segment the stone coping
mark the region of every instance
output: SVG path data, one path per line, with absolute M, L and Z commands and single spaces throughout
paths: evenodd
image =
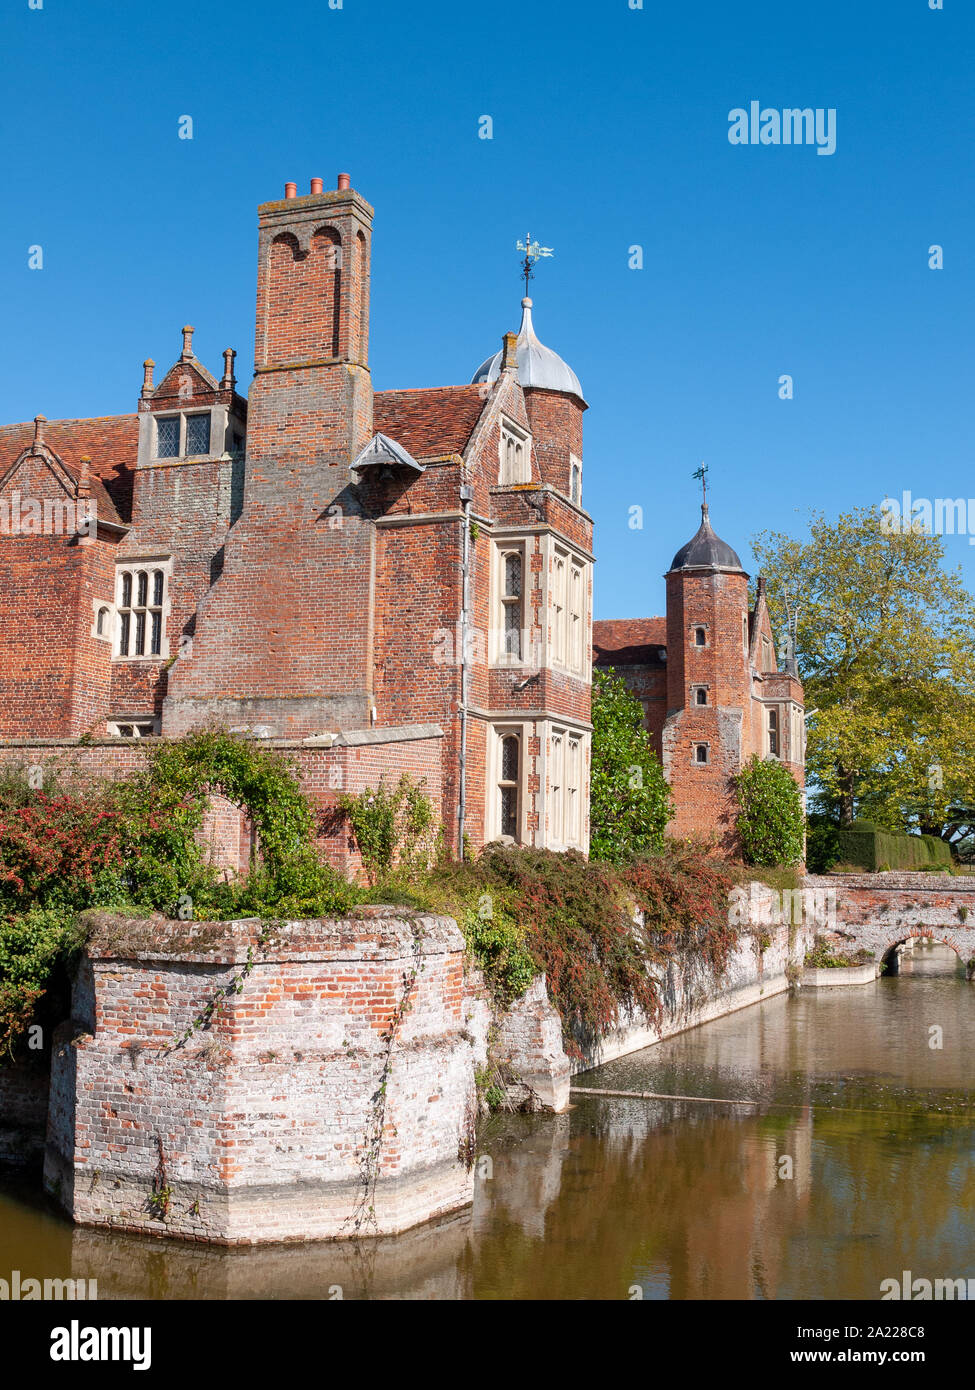
M 975 875 L 959 874 L 928 873 L 913 871 L 880 871 L 851 874 L 805 875 L 802 882 L 810 886 L 865 888 L 876 891 L 901 889 L 958 892 L 975 894 Z
M 878 978 L 881 972 L 879 962 L 872 961 L 856 966 L 826 968 L 812 967 L 804 967 L 800 982 L 803 988 L 822 988 L 852 986 L 866 984 Z
M 371 746 L 397 742 L 416 741 L 445 737 L 442 726 L 427 723 L 396 726 L 376 726 L 364 729 L 326 732 L 301 738 L 273 738 L 254 740 L 279 748 L 333 748 Z M 161 743 L 181 741 L 163 736 L 150 738 L 105 737 L 89 739 L 0 739 L 0 748 L 60 748 L 76 750 L 88 748 L 116 747 L 133 745 L 148 749 Z
M 133 919 L 117 913 L 89 909 L 79 919 L 88 932 L 85 951 L 93 961 L 122 960 L 195 962 L 208 965 L 237 965 L 247 963 L 250 951 L 255 964 L 291 961 L 352 962 L 400 960 L 414 955 L 433 956 L 464 952 L 464 938 L 453 918 L 399 908 L 367 906 L 342 919 L 272 920 L 272 929 L 262 948 L 258 949 L 263 920 L 255 917 L 221 921 L 186 922 L 164 918 Z M 414 929 L 420 929 L 418 942 Z

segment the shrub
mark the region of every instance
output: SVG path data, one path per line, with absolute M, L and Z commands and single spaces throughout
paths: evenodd
M 806 861 L 809 872 L 815 874 L 826 874 L 839 862 L 839 825 L 821 814 L 813 813 L 807 819 Z
M 592 741 L 590 782 L 591 858 L 617 864 L 634 855 L 661 850 L 666 825 L 672 814 L 671 793 L 666 783 L 649 735 L 643 726 L 643 708 L 615 672 L 598 670 L 593 673 L 592 700 Z
M 300 917 L 341 915 L 362 895 L 319 858 L 314 842 L 315 818 L 291 764 L 275 750 L 216 729 L 206 729 L 152 749 L 146 767 L 127 780 L 103 786 L 32 788 L 23 775 L 0 778 L 0 1042 L 9 1041 L 25 1027 L 71 947 L 75 913 L 87 907 L 128 907 L 131 911 L 222 918 L 245 915 Z M 246 808 L 259 832 L 260 860 L 247 875 L 224 883 L 196 837 L 212 791 Z
M 754 755 L 734 779 L 739 808 L 736 827 L 745 862 L 758 865 L 800 864 L 803 860 L 803 838 L 804 822 L 801 795 L 795 780 L 784 765 L 773 759 L 763 760 Z

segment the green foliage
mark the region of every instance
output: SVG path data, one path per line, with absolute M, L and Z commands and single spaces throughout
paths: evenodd
M 510 912 L 503 905 L 483 900 L 478 907 L 467 905 L 460 919 L 467 949 L 482 970 L 493 996 L 502 1008 L 506 1008 L 526 991 L 537 972 L 535 961 L 525 942 L 525 935 Z
M 867 821 L 858 820 L 847 826 L 840 826 L 837 831 L 837 860 L 871 871 L 885 869 L 931 871 L 949 871 L 953 862 L 949 845 L 938 837 L 923 835 L 912 835 L 887 829 Z
M 577 1058 L 631 1014 L 654 1022 L 660 1017 L 659 987 L 655 970 L 677 956 L 701 960 L 719 977 L 738 933 L 728 922 L 728 894 L 733 878 L 723 863 L 690 846 L 669 843 L 665 853 L 616 866 L 587 859 L 582 855 L 491 844 L 474 861 L 438 866 L 424 884 L 425 906 L 452 913 L 463 923 L 471 954 L 484 971 L 502 1007 L 523 992 L 537 971 L 544 971 L 550 996 L 561 1017 L 566 1048 Z
M 342 915 L 359 897 L 358 891 L 319 858 L 314 843 L 315 820 L 292 765 L 274 749 L 210 728 L 152 748 L 145 768 L 120 783 L 71 787 L 46 778 L 44 788 L 33 788 L 24 775 L 6 774 L 0 781 L 0 1047 L 24 1028 L 73 946 L 73 925 L 78 912 L 89 907 L 125 907 L 132 911 L 217 919 L 245 915 L 300 917 Z M 247 875 L 225 882 L 209 860 L 198 834 L 212 792 L 246 808 L 257 828 L 261 858 Z
M 424 781 L 417 783 L 404 772 L 395 787 L 388 787 L 383 778 L 377 788 L 365 790 L 358 794 L 345 794 L 339 800 L 339 807 L 348 820 L 352 835 L 370 883 L 376 884 L 391 873 L 394 864 L 410 874 L 430 868 L 440 842 L 439 829 L 430 799 L 423 791 Z
M 859 508 L 833 519 L 813 514 L 807 542 L 779 533 L 762 533 L 752 546 L 766 576 L 773 619 L 781 623 L 784 592 L 788 591 L 798 612 L 797 658 L 807 706 L 816 712 L 808 720 L 807 771 L 826 803 L 846 825 L 860 814 L 889 827 L 932 832 L 947 840 L 962 841 L 975 824 L 975 599 L 965 588 L 959 571 L 946 569 L 944 541 L 916 526 L 904 533 L 875 508 Z
M 797 864 L 803 862 L 803 838 L 804 822 L 801 795 L 794 779 L 786 767 L 775 760 L 762 760 L 754 756 L 734 779 L 739 808 L 736 825 L 744 859 L 748 863 L 762 865 Z
M 838 823 L 830 817 L 814 812 L 807 817 L 806 861 L 809 872 L 813 874 L 826 874 L 839 862 L 840 856 Z
M 650 737 L 643 725 L 643 708 L 615 672 L 598 670 L 593 673 L 592 701 L 591 804 L 591 857 L 617 864 L 636 854 L 659 851 L 663 845 L 665 827 L 672 814 L 670 790 L 666 783 Z
M 807 967 L 831 969 L 836 968 L 848 968 L 866 964 L 874 959 L 874 954 L 864 948 L 852 954 L 841 952 L 824 938 L 817 938 L 814 947 L 806 953 L 804 963 Z

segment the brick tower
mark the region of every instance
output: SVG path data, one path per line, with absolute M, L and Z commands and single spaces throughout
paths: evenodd
M 735 822 L 730 778 L 739 771 L 751 748 L 751 679 L 749 667 L 749 609 L 748 578 L 735 551 L 717 536 L 710 525 L 707 503 L 702 505 L 702 523 L 694 538 L 678 551 L 666 576 L 667 612 L 667 712 L 662 741 L 664 771 L 674 792 L 675 816 L 668 832 L 677 836 L 716 831 L 720 840 L 728 843 Z

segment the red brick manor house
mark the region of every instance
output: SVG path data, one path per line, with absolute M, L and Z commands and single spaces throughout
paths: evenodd
M 67 759 L 95 774 L 120 775 L 142 759 L 145 738 L 177 736 L 212 719 L 291 750 L 320 805 L 404 771 L 426 779 L 454 846 L 464 832 L 475 846 L 498 837 L 557 849 L 588 846 L 593 526 L 583 506 L 582 387 L 572 370 L 536 337 L 527 298 L 519 334 L 509 333 L 468 385 L 374 392 L 368 355 L 372 208 L 340 174 L 336 190 L 286 188 L 286 197 L 259 208 L 255 375 L 247 398 L 238 392 L 232 349 L 216 377 L 194 356 L 191 328 L 184 328 L 181 355 L 157 380 L 149 359 L 135 414 L 0 427 L 0 762 L 22 764 Z M 677 832 L 721 830 L 727 819 L 727 777 L 753 749 L 782 757 L 802 776 L 802 693 L 794 674 L 778 673 L 762 585 L 752 612 L 742 565 L 705 522 L 676 558 L 667 577 L 668 618 L 596 624 L 596 660 L 622 669 L 641 699 L 677 797 Z

